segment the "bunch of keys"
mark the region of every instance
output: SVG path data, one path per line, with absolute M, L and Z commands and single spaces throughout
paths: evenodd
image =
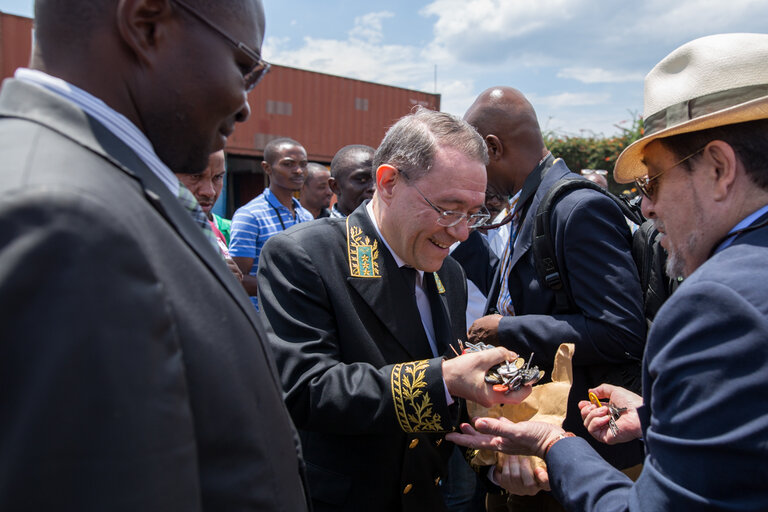
M 620 430 L 616 422 L 620 417 L 627 409 L 626 407 L 617 407 L 614 403 L 608 402 L 608 407 L 610 415 L 609 423 L 609 427 L 614 437 L 617 437 Z M 597 396 L 593 393 L 589 393 L 589 399 L 594 405 L 598 407 L 602 407 L 602 404 Z
M 489 369 L 485 376 L 485 381 L 493 386 L 494 391 L 506 394 L 512 391 L 517 391 L 523 386 L 529 384 L 533 385 L 537 382 L 544 376 L 545 372 L 539 370 L 537 366 L 531 367 L 531 361 L 533 353 L 526 364 L 523 358 L 519 357 L 510 362 L 508 361 L 499 364 Z M 462 353 L 475 352 L 495 348 L 493 345 L 489 345 L 481 342 L 474 344 L 467 342 L 462 348 Z

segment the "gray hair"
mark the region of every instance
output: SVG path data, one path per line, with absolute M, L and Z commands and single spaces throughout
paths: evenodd
M 409 174 L 409 178 L 416 180 L 427 174 L 432 168 L 437 149 L 441 147 L 450 147 L 486 165 L 488 164 L 488 154 L 485 142 L 475 129 L 465 121 L 451 114 L 434 111 L 418 106 L 415 111 L 403 117 L 388 130 L 373 159 L 373 171 L 374 175 L 380 165 L 389 164 Z

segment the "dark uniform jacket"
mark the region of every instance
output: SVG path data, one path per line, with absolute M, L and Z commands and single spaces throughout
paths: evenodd
M 274 362 L 266 346 L 263 328 L 242 288 L 178 200 L 124 143 L 70 102 L 38 86 L 12 80 L 4 82 L 0 102 L 0 416 L 0 510 L 219 511 L 307 510 L 297 435 L 283 402 Z
M 768 511 L 768 420 L 761 399 L 768 393 L 768 226 L 738 236 L 732 245 L 718 252 L 687 278 L 660 309 L 649 334 L 643 374 L 643 405 L 638 412 L 648 453 L 642 473 L 635 485 L 623 475 L 609 467 L 586 444 L 573 439 L 565 439 L 554 444 L 547 457 L 552 490 L 568 510 L 658 512 L 665 511 Z M 768 216 L 763 216 L 754 226 L 767 221 Z M 578 460 L 578 471 L 573 471 L 573 460 Z
M 612 381 L 617 367 L 624 365 L 633 367 L 639 377 L 646 330 L 638 272 L 630 251 L 631 235 L 621 210 L 611 199 L 596 191 L 588 189 L 577 189 L 566 194 L 556 203 L 551 214 L 551 227 L 556 255 L 578 311 L 555 314 L 555 295 L 541 280 L 536 271 L 532 246 L 534 217 L 541 199 L 559 179 L 572 175 L 563 160 L 550 157 L 526 179 L 520 200 L 525 209 L 512 256 L 509 285 L 515 316 L 506 316 L 500 321 L 499 338 L 502 344 L 526 358 L 534 352 L 534 363 L 550 375 L 555 353 L 560 343 L 572 343 L 576 346 L 573 362 L 573 380 L 564 427 L 589 441 L 601 454 L 618 467 L 625 468 L 641 462 L 644 453 L 639 442 L 610 446 L 596 442 L 584 428 L 577 404 L 579 400 L 588 400 L 587 388 Z M 495 306 L 501 278 L 498 274 L 489 298 L 489 306 Z
M 443 433 L 454 427 L 456 404 L 447 407 L 440 358 L 433 357 L 415 302 L 413 281 L 408 280 L 378 236 L 363 204 L 347 218 L 322 219 L 296 226 L 271 238 L 265 245 L 258 269 L 260 308 L 268 323 L 268 333 L 280 371 L 288 406 L 301 434 L 314 510 L 350 511 L 445 510 L 440 494 L 445 457 L 451 444 L 443 441 Z M 424 279 L 433 281 L 440 308 L 438 316 L 433 312 L 436 336 L 447 342 L 465 338 L 466 279 L 458 264 L 448 257 L 439 273 L 424 273 Z

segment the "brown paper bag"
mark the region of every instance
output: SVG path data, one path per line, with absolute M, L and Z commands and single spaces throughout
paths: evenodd
M 560 345 L 555 356 L 551 382 L 534 386 L 530 395 L 521 404 L 509 405 L 496 405 L 490 408 L 486 408 L 474 402 L 467 401 L 467 406 L 470 417 L 490 417 L 497 418 L 503 416 L 512 421 L 517 422 L 530 420 L 539 421 L 561 426 L 566 414 L 568 396 L 572 383 L 572 359 L 575 348 L 573 344 L 564 343 Z M 472 465 L 481 466 L 496 465 L 496 452 L 480 450 L 471 461 Z M 544 461 L 537 457 L 532 457 L 536 465 L 545 466 Z

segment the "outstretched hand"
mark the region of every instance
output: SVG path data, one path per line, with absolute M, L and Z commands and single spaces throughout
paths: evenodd
M 450 394 L 476 402 L 485 407 L 500 403 L 518 404 L 531 393 L 531 385 L 522 386 L 519 390 L 506 393 L 493 391 L 491 384 L 485 383 L 485 375 L 490 368 L 502 362 L 514 360 L 518 355 L 502 347 L 496 347 L 492 349 L 468 353 L 443 361 L 443 377 Z
M 476 449 L 499 451 L 510 455 L 535 455 L 543 459 L 545 448 L 565 431 L 561 428 L 547 423 L 528 421 L 515 423 L 503 417 L 500 418 L 474 418 L 474 426 L 466 423 L 461 425 L 461 433 L 448 433 L 446 439 L 456 444 Z
M 495 467 L 494 476 L 495 483 L 513 495 L 526 496 L 534 495 L 543 490 L 550 491 L 548 474 L 546 468 L 536 464 L 536 459 L 530 456 L 510 455 L 497 453 L 497 463 Z
M 627 442 L 641 437 L 642 433 L 637 408 L 643 405 L 642 397 L 624 388 L 607 384 L 603 384 L 589 391 L 605 402 L 602 407 L 598 407 L 589 401 L 580 401 L 578 405 L 586 428 L 593 437 L 601 442 L 611 445 Z M 619 408 L 627 408 L 615 421 L 618 428 L 617 436 L 613 434 L 609 426 L 611 415 L 609 409 L 608 402 Z

